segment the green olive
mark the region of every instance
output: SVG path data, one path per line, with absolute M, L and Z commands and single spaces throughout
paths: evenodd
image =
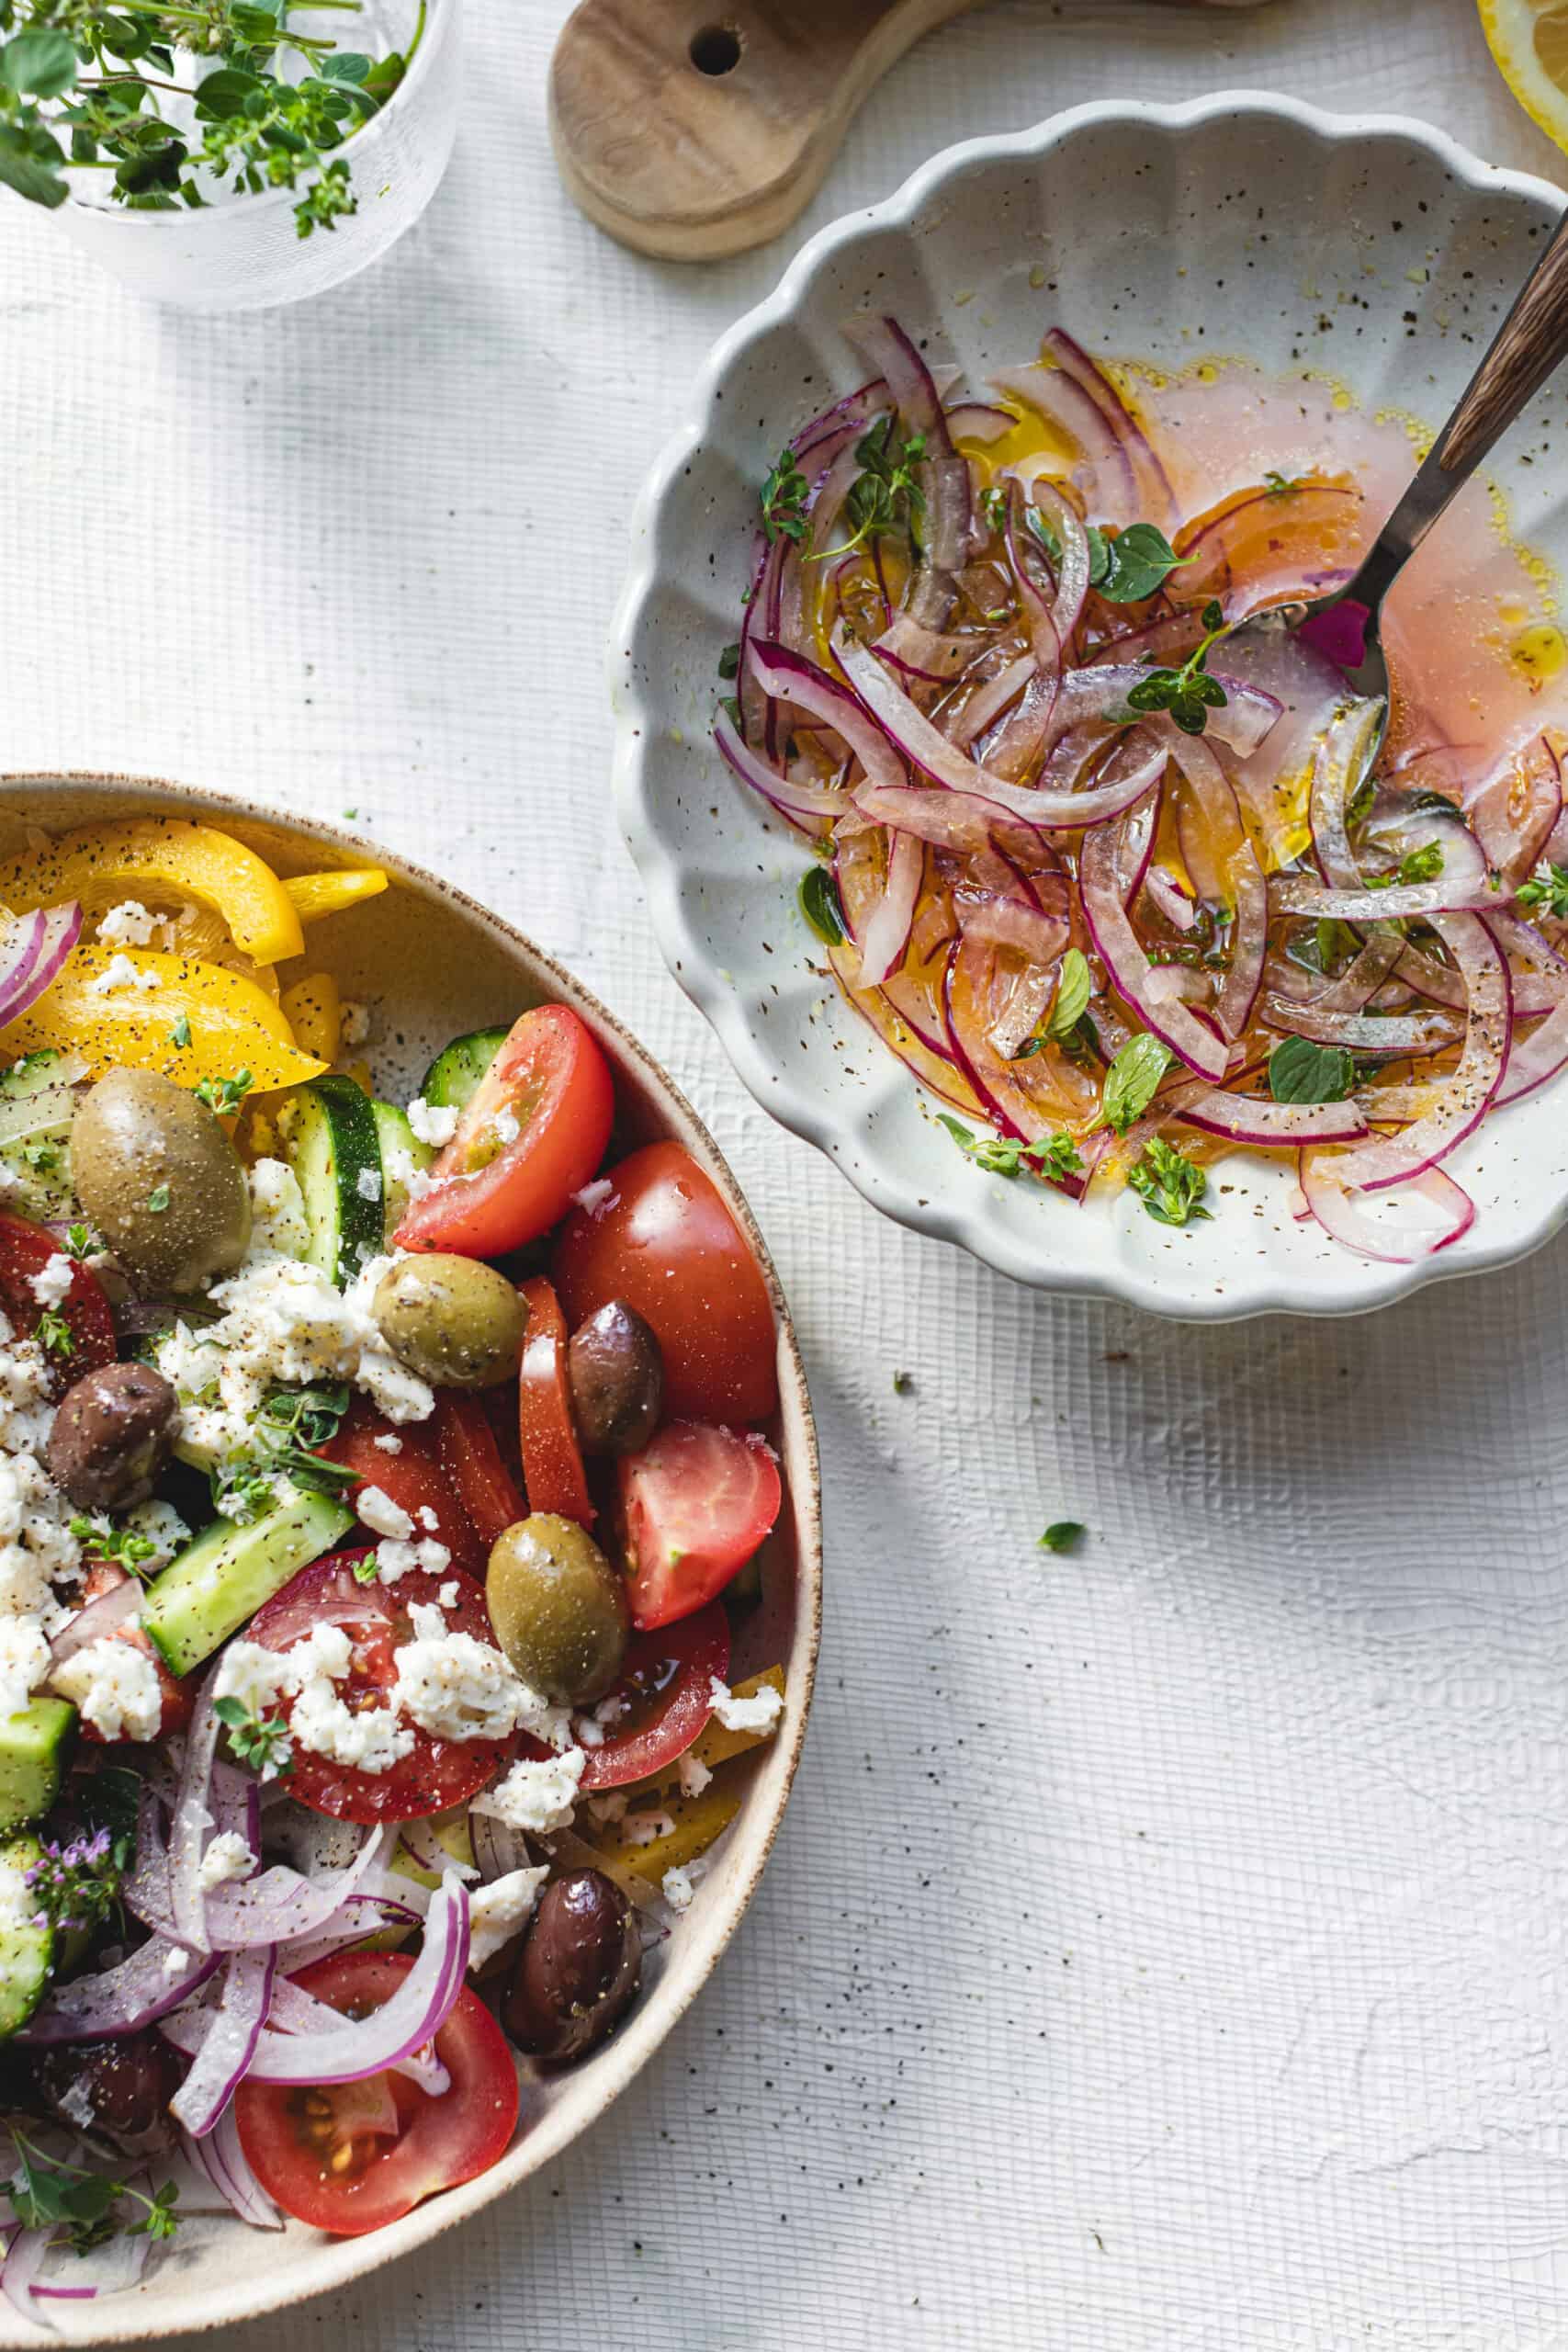
M 435 1385 L 479 1390 L 514 1377 L 519 1368 L 527 1311 L 517 1291 L 498 1271 L 478 1261 L 457 1255 L 429 1253 L 404 1257 L 389 1269 L 378 1283 L 371 1310 L 389 1346 L 412 1370 Z
M 73 1189 L 87 1217 L 143 1293 L 189 1292 L 238 1268 L 251 1241 L 252 1214 L 245 1172 L 220 1120 L 192 1093 L 162 1076 L 143 1070 L 119 1069 L 109 1072 L 90 1090 L 75 1112 L 70 1140 Z
M 512 1666 L 525 1681 L 555 1702 L 583 1706 L 603 1696 L 618 1678 L 629 1639 L 629 1611 L 624 1583 L 598 1546 L 578 1523 L 556 1513 L 536 1513 L 505 1530 L 491 1550 L 487 1578 L 487 1599 L 494 1634 Z

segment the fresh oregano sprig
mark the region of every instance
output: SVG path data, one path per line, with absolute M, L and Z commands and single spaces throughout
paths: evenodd
M 1218 681 L 1208 674 L 1206 664 L 1210 649 L 1225 632 L 1224 612 L 1217 601 L 1204 607 L 1201 618 L 1205 635 L 1179 670 L 1165 667 L 1153 667 L 1127 691 L 1126 701 L 1131 709 L 1140 712 L 1166 711 L 1177 727 L 1189 735 L 1199 736 L 1205 730 L 1209 709 L 1226 706 L 1228 695 Z

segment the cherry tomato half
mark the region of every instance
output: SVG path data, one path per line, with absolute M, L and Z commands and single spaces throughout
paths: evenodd
M 51 1369 L 53 1393 L 58 1396 L 85 1374 L 117 1361 L 117 1347 L 112 1314 L 102 1286 L 85 1266 L 73 1264 L 70 1289 L 56 1310 L 55 1344 L 44 1348 Z M 32 1291 L 31 1281 L 61 1250 L 61 1243 L 47 1229 L 29 1221 L 0 1214 L 0 1307 L 16 1334 L 33 1337 L 46 1310 Z
M 715 1186 L 681 1146 L 665 1140 L 636 1151 L 608 1172 L 615 1191 L 599 1209 L 574 1211 L 557 1242 L 551 1272 L 572 1329 L 610 1301 L 621 1299 L 644 1317 L 660 1341 L 664 1364 L 666 1409 L 672 1419 L 750 1421 L 766 1419 L 776 1408 L 775 1336 L 772 1306 L 762 1272 Z
M 361 2082 L 309 2088 L 247 2081 L 235 2093 L 235 2117 L 244 2154 L 264 2188 L 285 2211 L 308 2224 L 339 2234 L 362 2234 L 399 2218 L 431 2195 L 484 2173 L 504 2154 L 515 2129 L 519 2108 L 518 2077 L 503 2034 L 477 1994 L 465 1985 L 434 2044 L 451 2078 L 447 2091 L 434 2097 L 400 2075 L 384 2074 Z M 400 1953 L 338 1953 L 297 1972 L 290 1982 L 345 2015 L 362 2018 L 385 2005 L 412 1967 L 412 1957 Z
M 614 1693 L 627 1702 L 626 1712 L 608 1728 L 603 1746 L 588 1750 L 581 1785 L 585 1791 L 613 1788 L 637 1781 L 669 1765 L 699 1737 L 712 1713 L 711 1683 L 728 1677 L 730 1646 L 728 1621 L 717 1603 L 675 1624 L 634 1637 Z
M 525 1515 L 526 1507 L 503 1461 L 496 1437 L 483 1403 L 478 1396 L 446 1390 L 437 1396 L 434 1421 L 436 1449 L 441 1466 L 452 1483 L 486 1555 L 501 1533 Z
M 395 1681 L 394 1652 L 413 1637 L 408 1611 L 415 1601 L 436 1606 L 442 1585 L 455 1581 L 459 1589 L 457 1605 L 443 1611 L 449 1629 L 494 1643 L 482 1589 L 470 1578 L 451 1570 L 436 1576 L 411 1568 L 392 1585 L 357 1583 L 353 1567 L 370 1555 L 363 1550 L 331 1554 L 302 1569 L 254 1616 L 248 1638 L 270 1649 L 288 1652 L 320 1623 L 343 1625 L 354 1640 L 350 1674 L 335 1687 L 351 1712 L 384 1703 Z M 437 1739 L 412 1724 L 413 1749 L 385 1771 L 373 1773 L 336 1762 L 295 1742 L 288 1793 L 311 1809 L 334 1818 L 364 1823 L 416 1819 L 445 1811 L 477 1793 L 519 1742 Z M 268 1713 L 275 1716 L 290 1716 L 293 1703 L 285 1700 Z M 524 1737 L 527 1752 L 542 1757 L 547 1750 Z
M 529 1312 L 520 1373 L 519 1412 L 522 1453 L 529 1512 L 554 1512 L 591 1527 L 595 1518 L 571 1411 L 567 1353 L 567 1328 L 554 1288 L 541 1276 L 523 1283 L 522 1294 Z
M 433 1168 L 433 1188 L 408 1208 L 395 1236 L 399 1247 L 491 1258 L 519 1248 L 549 1229 L 565 1214 L 573 1194 L 592 1179 L 607 1145 L 614 1111 L 613 1083 L 607 1060 L 583 1022 L 566 1006 L 546 1005 L 521 1015 L 463 1114 L 459 1126 Z
M 625 1525 L 633 1624 L 641 1629 L 661 1626 L 691 1613 L 713 1600 L 752 1555 L 772 1530 L 781 1507 L 782 1486 L 775 1458 L 763 1438 L 696 1423 L 676 1421 L 660 1430 L 641 1453 L 625 1458 L 618 1466 L 620 1501 Z
M 464 1506 L 463 1494 L 438 1453 L 438 1442 L 433 1423 L 391 1424 L 362 1398 L 355 1398 L 333 1438 L 317 1450 L 323 1459 L 354 1470 L 360 1484 L 376 1487 L 415 1521 L 414 1541 L 430 1534 L 447 1548 L 456 1566 L 472 1575 L 483 1576 L 490 1552 Z M 344 1500 L 352 1507 L 358 1486 L 344 1490 Z M 378 1441 L 396 1439 L 396 1452 Z M 421 1516 L 430 1512 L 434 1524 Z

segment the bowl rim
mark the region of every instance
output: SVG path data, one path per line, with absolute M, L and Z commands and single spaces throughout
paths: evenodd
M 823 1618 L 820 1455 L 803 1358 L 788 1304 L 755 1216 L 716 1141 L 679 1086 L 621 1020 L 546 949 L 458 886 L 365 835 L 238 796 L 127 773 L 63 771 L 0 772 L 0 808 L 22 790 L 108 792 L 179 807 L 180 812 L 265 827 L 355 865 L 375 862 L 416 893 L 445 901 L 490 936 L 557 1001 L 583 1014 L 637 1069 L 679 1140 L 691 1146 L 748 1238 L 764 1274 L 776 1319 L 782 1414 L 797 1424 L 794 1460 L 784 1460 L 796 1551 L 796 1611 L 790 1672 L 800 1679 L 786 1734 L 770 1752 L 784 1758 L 773 1801 L 741 1808 L 745 1866 L 733 1893 L 704 1925 L 689 1985 L 635 2010 L 629 2022 L 605 2047 L 592 2098 L 570 2125 L 553 2109 L 490 2170 L 432 2199 L 378 2230 L 346 2239 L 317 2234 L 288 2265 L 275 2290 L 174 2283 L 162 2294 L 157 2280 L 92 2307 L 94 2326 L 58 2338 L 67 2345 L 141 2342 L 262 2318 L 345 2285 L 441 2236 L 542 2169 L 593 2125 L 646 2065 L 710 1980 L 758 1890 L 786 1808 L 801 1759 L 818 1663 Z M 38 2330 L 22 2332 L 6 2306 L 0 2306 L 0 2346 L 21 2348 L 41 2340 Z
M 1458 1265 L 1438 1255 L 1410 1264 L 1372 1266 L 1353 1300 L 1268 1273 L 1248 1277 L 1245 1292 L 1173 1300 L 1131 1266 L 1091 1272 L 1065 1261 L 1046 1262 L 995 1227 L 984 1211 L 926 1193 L 897 1166 L 863 1148 L 846 1155 L 847 1123 L 797 1077 L 784 1057 L 771 1061 L 746 1024 L 739 992 L 725 978 L 682 903 L 682 866 L 662 841 L 644 779 L 644 747 L 659 722 L 635 675 L 629 657 L 648 608 L 667 584 L 655 564 L 656 524 L 711 429 L 728 376 L 756 341 L 798 314 L 819 271 L 860 240 L 914 222 L 917 213 L 955 180 L 990 164 L 1034 161 L 1077 134 L 1109 124 L 1141 123 L 1173 133 L 1202 131 L 1238 116 L 1260 117 L 1313 135 L 1324 147 L 1400 139 L 1424 150 L 1465 186 L 1537 206 L 1554 221 L 1568 203 L 1564 191 L 1538 175 L 1488 164 L 1439 128 L 1395 112 L 1342 113 L 1279 93 L 1235 86 L 1171 105 L 1118 98 L 1079 104 L 1016 132 L 982 135 L 950 145 L 918 167 L 887 198 L 829 221 L 799 249 L 771 292 L 734 322 L 715 343 L 687 393 L 685 415 L 650 469 L 632 514 L 629 561 L 605 651 L 615 729 L 612 777 L 617 817 L 644 883 L 653 930 L 671 975 L 705 1016 L 750 1095 L 772 1118 L 823 1152 L 871 1205 L 913 1230 L 963 1249 L 994 1270 L 1047 1295 L 1122 1301 L 1174 1322 L 1237 1322 L 1273 1313 L 1341 1318 L 1375 1311 L 1437 1282 L 1467 1279 L 1517 1261 L 1545 1244 L 1568 1220 L 1568 1190 L 1547 1202 L 1522 1238 L 1477 1247 Z

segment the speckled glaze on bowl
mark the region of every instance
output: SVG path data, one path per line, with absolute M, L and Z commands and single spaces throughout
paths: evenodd
M 412 1090 L 434 1053 L 456 1033 L 509 1021 L 533 1002 L 562 1001 L 581 1015 L 609 1056 L 617 1080 L 617 1135 L 626 1145 L 672 1136 L 693 1154 L 722 1193 L 764 1269 L 776 1314 L 780 1410 L 771 1432 L 785 1474 L 786 1513 L 762 1554 L 762 1601 L 738 1630 L 733 1669 L 738 1675 L 782 1659 L 789 1694 L 778 1734 L 756 1750 L 743 1804 L 689 1910 L 645 1962 L 645 1989 L 624 2029 L 584 2065 L 547 2085 L 525 2086 L 521 2134 L 496 2167 L 370 2235 L 338 2240 L 291 2222 L 284 2233 L 256 2232 L 223 2216 L 189 2221 L 140 2289 L 94 2303 L 55 2303 L 56 2340 L 83 2344 L 141 2342 L 254 2318 L 346 2283 L 441 2234 L 528 2178 L 597 2120 L 654 2052 L 710 1975 L 757 1887 L 798 1765 L 815 1672 L 821 1622 L 820 1498 L 817 1444 L 805 1374 L 787 1308 L 758 1227 L 712 1138 L 671 1080 L 606 1009 L 518 931 L 437 877 L 371 843 L 332 828 L 282 818 L 239 801 L 136 778 L 0 776 L 0 854 L 14 853 L 34 825 L 53 832 L 98 819 L 154 812 L 202 818 L 240 836 L 285 875 L 376 862 L 393 877 L 388 892 L 310 928 L 307 967 L 331 971 L 345 995 L 368 1001 L 379 1015 L 371 1049 L 379 1080 Z M 0 2302 L 0 2346 L 34 2346 L 50 2339 Z
M 856 311 L 891 311 L 941 365 L 956 362 L 979 384 L 992 367 L 1031 359 L 1046 325 L 1058 322 L 1093 350 L 1181 368 L 1205 354 L 1249 358 L 1272 373 L 1326 372 L 1372 411 L 1386 405 L 1438 423 L 1459 392 L 1563 204 L 1548 184 L 1489 167 L 1433 130 L 1405 119 L 1335 117 L 1280 97 L 1241 91 L 1168 108 L 1124 102 L 1079 107 L 1017 136 L 976 140 L 938 155 L 886 204 L 833 223 L 805 247 L 774 293 L 721 340 L 693 389 L 687 420 L 654 470 L 634 522 L 631 568 L 611 648 L 618 806 L 666 957 L 765 1110 L 829 1153 L 877 1208 L 1043 1291 L 1113 1297 L 1187 1319 L 1365 1312 L 1432 1281 L 1509 1263 L 1546 1240 L 1568 1214 L 1568 1094 L 1560 1081 L 1484 1126 L 1449 1163 L 1479 1204 L 1468 1237 L 1411 1267 L 1360 1260 L 1288 1215 L 1294 1169 L 1235 1153 L 1219 1165 L 1213 1221 L 1174 1233 L 1145 1216 L 1133 1196 L 1089 1210 L 977 1171 L 933 1123 L 933 1102 L 837 994 L 795 899 L 807 855 L 799 838 L 728 775 L 709 742 L 720 650 L 734 637 L 755 530 L 757 487 L 784 441 L 807 417 L 863 377 L 840 330 Z M 1560 461 L 1568 407 L 1560 376 L 1491 461 L 1523 541 L 1568 570 L 1568 506 Z

